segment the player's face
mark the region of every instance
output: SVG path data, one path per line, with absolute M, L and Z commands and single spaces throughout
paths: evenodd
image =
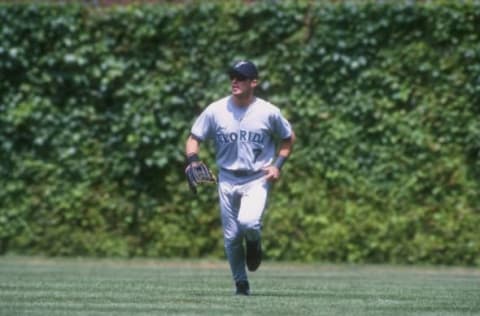
M 246 97 L 250 96 L 253 92 L 253 90 L 256 85 L 257 81 L 254 79 L 249 79 L 243 76 L 239 75 L 232 75 L 231 77 L 230 75 L 231 85 L 231 91 L 232 95 L 239 97 L 245 96 Z

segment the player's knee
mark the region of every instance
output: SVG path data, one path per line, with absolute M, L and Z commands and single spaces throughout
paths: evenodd
M 227 253 L 233 250 L 241 248 L 243 243 L 243 239 L 240 235 L 234 237 L 224 238 L 224 247 L 227 252 Z
M 257 220 L 243 219 L 239 219 L 239 223 L 242 228 L 243 231 L 245 232 L 254 231 L 258 231 L 260 228 L 260 222 Z
M 238 226 L 229 229 L 227 228 L 224 229 L 224 242 L 226 246 L 234 246 L 242 243 L 242 237 L 243 233 L 242 232 L 242 228 Z

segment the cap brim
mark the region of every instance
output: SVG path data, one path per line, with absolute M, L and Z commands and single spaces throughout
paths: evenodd
M 235 76 L 235 75 L 247 78 L 248 79 L 255 79 L 258 77 L 253 77 L 245 74 L 235 69 L 229 69 L 228 74 L 230 76 Z

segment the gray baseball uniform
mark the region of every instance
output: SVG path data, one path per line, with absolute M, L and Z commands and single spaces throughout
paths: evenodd
M 232 271 L 233 277 L 235 281 L 247 280 L 243 239 L 256 240 L 260 238 L 262 216 L 264 212 L 270 186 L 264 175 L 263 168 L 272 164 L 276 154 L 275 139 L 289 139 L 292 135 L 292 129 L 289 123 L 282 115 L 277 107 L 257 97 L 248 107 L 238 107 L 232 101 L 232 97 L 228 96 L 209 105 L 196 120 L 191 130 L 191 134 L 200 141 L 213 140 L 215 145 L 216 153 L 216 160 L 219 170 L 219 184 L 218 188 L 226 254 Z

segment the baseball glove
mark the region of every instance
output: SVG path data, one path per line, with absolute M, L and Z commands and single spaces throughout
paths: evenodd
M 197 194 L 197 186 L 201 184 L 208 183 L 216 183 L 216 179 L 214 175 L 203 162 L 197 161 L 189 164 L 185 171 L 187 179 L 189 186 L 193 193 Z

